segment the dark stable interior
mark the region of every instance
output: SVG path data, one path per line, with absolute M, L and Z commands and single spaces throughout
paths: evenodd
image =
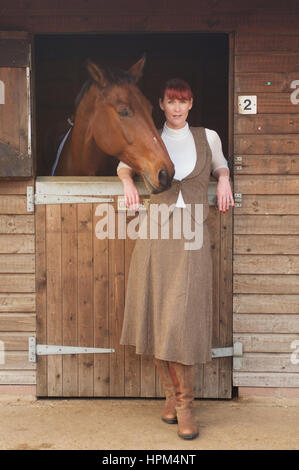
M 159 91 L 165 80 L 175 77 L 183 78 L 189 82 L 194 94 L 194 104 L 188 118 L 189 125 L 202 126 L 217 131 L 222 141 L 224 156 L 228 159 L 228 70 L 229 58 L 228 35 L 223 33 L 149 33 L 147 34 L 103 34 L 81 35 L 36 35 L 34 43 L 34 64 L 37 146 L 37 176 L 48 176 L 56 155 L 56 151 L 61 140 L 69 127 L 67 118 L 73 116 L 75 99 L 88 77 L 86 66 L 86 59 L 94 60 L 98 65 L 128 69 L 145 53 L 146 61 L 142 77 L 139 83 L 140 88 L 153 105 L 153 118 L 157 128 L 163 127 L 164 115 L 158 104 Z

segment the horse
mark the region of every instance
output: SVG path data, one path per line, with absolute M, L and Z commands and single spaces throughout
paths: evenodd
M 107 176 L 116 174 L 116 166 L 120 160 L 127 164 L 138 174 L 142 176 L 146 186 L 151 193 L 159 193 L 170 187 L 174 174 L 174 166 L 152 118 L 152 105 L 137 86 L 142 73 L 146 57 L 142 57 L 127 71 L 102 68 L 90 60 L 87 60 L 88 79 L 83 86 L 76 100 L 74 121 L 63 141 L 60 150 L 60 155 L 55 167 L 55 176 Z

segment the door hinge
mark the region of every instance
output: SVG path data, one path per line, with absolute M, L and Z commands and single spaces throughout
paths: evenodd
M 85 196 L 75 195 L 66 195 L 44 194 L 34 194 L 34 186 L 27 186 L 27 212 L 34 212 L 34 206 L 38 204 L 62 204 L 85 203 L 99 203 L 114 202 L 114 198 L 102 197 Z
M 235 166 L 234 167 L 235 170 L 240 170 L 238 171 L 242 170 L 242 156 L 235 156 L 234 161 Z
M 115 352 L 115 349 L 107 348 L 77 347 L 78 346 L 51 345 L 36 344 L 36 337 L 29 337 L 29 362 L 37 362 L 37 356 L 42 355 L 48 355 L 87 354 L 107 353 L 111 353 Z
M 234 193 L 235 208 L 236 207 L 242 207 L 242 194 L 240 193 Z
M 212 348 L 212 358 L 227 357 L 233 356 L 233 369 L 237 370 L 241 369 L 242 363 L 243 350 L 243 346 L 241 342 L 235 342 L 232 347 L 214 348 Z
M 27 186 L 27 212 L 34 212 L 34 187 L 32 186 Z

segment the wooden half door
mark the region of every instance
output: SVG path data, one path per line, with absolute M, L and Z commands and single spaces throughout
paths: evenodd
M 132 218 L 125 212 L 119 213 L 119 198 L 122 193 L 122 185 L 118 177 L 106 178 L 110 183 L 105 183 L 105 178 L 96 179 L 97 183 L 80 178 L 72 184 L 64 182 L 62 177 L 47 178 L 39 177 L 36 183 L 36 197 L 42 196 L 42 202 L 35 207 L 36 229 L 37 323 L 37 344 L 62 346 L 106 348 L 115 350 L 109 353 L 42 355 L 37 355 L 37 395 L 65 397 L 163 397 L 164 393 L 151 355 L 136 355 L 134 346 L 124 346 L 119 344 L 123 318 L 125 295 L 131 254 L 136 241 L 128 237 L 98 238 L 98 224 L 103 218 L 100 212 L 102 198 L 107 198 L 115 214 L 115 231 L 117 235 L 119 222 L 126 226 Z M 230 347 L 232 339 L 231 322 L 231 213 L 220 215 L 213 205 L 215 200 L 215 183 L 212 182 L 209 196 L 211 203 L 209 220 L 214 269 L 214 297 L 213 348 Z M 231 357 L 213 359 L 211 365 L 196 366 L 195 396 L 210 398 L 229 398 L 231 394 Z M 88 197 L 98 198 L 81 202 L 77 199 L 69 203 L 62 203 L 61 198 L 71 194 L 73 198 Z M 61 201 L 53 202 L 56 193 Z M 141 200 L 146 199 L 147 195 L 141 195 Z
M 32 122 L 31 65 L 31 36 L 25 32 L 15 32 L 0 32 L 0 177 L 31 177 L 33 173 L 31 126 Z

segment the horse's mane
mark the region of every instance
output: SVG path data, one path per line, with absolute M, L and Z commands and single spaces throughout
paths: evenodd
M 130 71 L 126 71 L 116 68 L 108 68 L 110 67 L 103 68 L 101 67 L 106 83 L 110 86 L 121 85 L 127 83 L 136 83 L 136 78 Z M 92 77 L 89 77 L 84 83 L 82 87 L 75 100 L 75 112 L 84 96 L 87 92 L 92 84 L 94 84 L 100 87 L 99 83 L 95 81 Z

